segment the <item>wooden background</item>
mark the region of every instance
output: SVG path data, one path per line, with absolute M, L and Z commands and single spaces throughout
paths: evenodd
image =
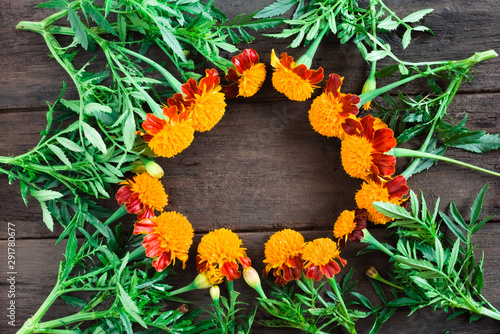
M 262 91 L 254 98 L 229 101 L 226 114 L 212 131 L 197 135 L 192 145 L 176 158 L 160 160 L 166 172 L 163 181 L 169 196 L 169 209 L 184 213 L 194 226 L 197 234 L 183 278 L 172 278 L 171 284 L 179 288 L 188 277 L 195 277 L 194 260 L 196 246 L 203 234 L 216 228 L 227 227 L 239 233 L 256 269 L 262 271 L 263 245 L 271 234 L 283 228 L 293 228 L 302 232 L 307 240 L 331 235 L 333 223 L 342 210 L 355 208 L 354 194 L 361 183 L 346 176 L 340 163 L 338 140 L 324 137 L 314 132 L 308 122 L 307 114 L 310 102 L 291 102 L 275 91 L 267 80 Z M 69 83 L 69 79 L 55 61 L 47 57 L 48 51 L 42 38 L 36 33 L 14 30 L 19 20 L 40 20 L 51 13 L 47 10 L 35 9 L 38 0 L 1 0 L 0 8 L 0 155 L 16 155 L 26 152 L 38 142 L 40 131 L 45 128 L 46 101 L 54 101 L 61 89 L 63 80 Z M 16 224 L 16 329 L 39 308 L 55 282 L 58 263 L 63 257 L 64 244 L 53 245 L 60 231 L 50 233 L 43 224 L 39 207 L 34 199 L 31 206 L 25 207 L 20 196 L 18 184 L 8 185 L 8 178 L 1 176 L 0 184 L 0 333 L 15 333 L 6 323 L 7 280 L 7 222 Z M 402 16 L 419 9 L 435 8 L 423 21 L 435 34 L 416 33 L 409 49 L 401 50 L 401 33 L 389 38 L 395 52 L 402 58 L 409 60 L 461 59 L 491 48 L 500 51 L 500 13 L 495 0 L 418 0 L 405 1 L 387 0 L 387 4 Z M 452 199 L 463 212 L 467 212 L 476 194 L 484 184 L 489 183 L 483 215 L 498 215 L 483 228 L 476 240 L 479 244 L 478 252 L 485 251 L 485 281 L 484 294 L 496 307 L 500 307 L 500 217 L 500 182 L 498 178 L 452 165 L 441 163 L 430 170 L 411 178 L 407 183 L 415 191 L 422 190 L 430 203 L 441 196 L 441 209 L 445 210 Z M 468 127 L 498 134 L 500 130 L 500 59 L 492 59 L 476 66 L 475 79 L 470 83 L 464 83 L 449 109 L 450 114 L 459 118 L 469 114 Z M 496 333 L 500 333 L 500 323 L 484 318 L 470 325 L 465 316 L 446 323 L 445 312 L 423 309 L 408 317 L 408 309 L 400 309 L 379 333 Z M 321 46 L 312 67 L 323 66 L 327 74 L 334 72 L 345 77 L 343 92 L 359 93 L 370 69 L 353 45 L 340 45 L 336 38 L 329 35 Z M 349 266 L 355 266 L 360 282 L 358 291 L 370 291 L 371 287 L 362 273 L 371 265 L 378 264 L 380 268 L 388 259 L 378 253 L 358 257 L 354 254 L 362 247 L 354 246 L 342 254 Z M 286 50 L 289 40 L 279 41 L 258 35 L 253 45 L 271 73 L 269 58 L 271 47 L 278 53 L 286 51 L 298 58 L 303 50 Z M 476 155 L 450 149 L 446 155 L 500 172 L 500 156 L 498 152 Z M 215 3 L 229 12 L 229 16 L 261 8 L 270 1 L 219 0 Z M 48 320 L 75 312 L 62 301 L 58 301 L 44 319 Z M 208 291 L 186 296 L 204 303 L 209 302 Z M 424 86 L 417 82 L 405 88 L 407 93 L 418 93 Z M 256 295 L 241 282 L 236 283 L 236 289 L 250 296 Z M 367 333 L 371 325 L 368 320 L 357 325 L 359 333 Z M 372 228 L 372 234 L 383 239 L 387 232 L 384 228 Z M 255 333 L 277 333 L 286 331 L 259 329 Z M 403 160 L 398 160 L 399 170 L 405 167 Z M 71 97 L 74 92 L 70 87 L 65 98 Z M 110 209 L 117 204 L 109 201 Z

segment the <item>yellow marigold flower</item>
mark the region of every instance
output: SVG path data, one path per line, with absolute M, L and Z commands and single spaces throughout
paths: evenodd
M 265 245 L 265 258 L 263 262 L 267 265 L 264 270 L 265 277 L 271 270 L 276 278 L 275 283 L 280 286 L 286 285 L 289 281 L 300 279 L 302 267 L 301 253 L 305 243 L 303 237 L 299 232 L 289 229 L 285 229 L 272 235 Z
M 251 261 L 246 255 L 245 248 L 242 248 L 242 242 L 236 234 L 230 230 L 223 228 L 210 232 L 202 238 L 198 246 L 198 254 L 196 258 L 196 266 L 198 271 L 207 275 L 212 284 L 220 284 L 225 276 L 230 281 L 240 278 L 241 275 L 238 264 L 242 264 L 243 268 L 251 267 Z
M 139 215 L 138 219 L 148 218 L 154 215 L 154 210 L 163 211 L 163 207 L 168 204 L 168 196 L 165 191 L 161 181 L 145 172 L 145 173 L 135 175 L 132 179 L 129 179 L 120 183 L 124 185 L 116 193 L 115 197 L 119 205 L 125 205 L 127 212 Z
M 340 257 L 340 251 L 336 244 L 332 239 L 326 238 L 319 238 L 321 239 L 316 239 L 310 242 L 307 242 L 302 252 L 302 258 L 304 261 L 304 272 L 308 278 L 312 278 L 317 281 L 321 280 L 324 274 L 329 279 L 342 270 L 335 260 L 339 260 L 344 265 L 347 263 L 344 259 Z
M 338 74 L 331 74 L 325 86 L 323 93 L 314 100 L 309 111 L 309 119 L 313 129 L 319 133 L 328 137 L 336 137 L 343 139 L 345 133 L 341 125 L 346 118 L 355 118 L 359 111 L 357 104 L 360 100 L 359 96 L 351 94 L 347 94 L 339 93 L 343 80 Z
M 368 179 L 371 175 L 376 176 L 380 175 L 385 176 L 391 176 L 395 171 L 395 166 L 396 160 L 395 156 L 384 154 L 397 145 L 391 129 L 385 128 L 374 130 L 374 124 L 376 119 L 369 115 L 359 121 L 352 119 L 346 119 L 342 126 L 346 134 L 341 145 L 341 156 L 342 164 L 347 174 L 355 178 Z
M 385 224 L 393 220 L 393 219 L 384 215 L 376 210 L 372 203 L 376 201 L 379 201 L 391 203 L 399 205 L 405 203 L 404 196 L 408 193 L 409 189 L 406 183 L 406 179 L 400 175 L 389 181 L 381 181 L 378 179 L 370 179 L 362 184 L 362 188 L 356 193 L 355 198 L 356 203 L 359 208 L 362 208 L 367 210 L 368 219 L 376 224 Z
M 259 62 L 259 57 L 254 49 L 245 49 L 242 53 L 232 58 L 232 62 L 236 68 L 230 68 L 225 78 L 229 81 L 234 82 L 233 84 L 223 87 L 226 97 L 235 97 L 240 96 L 247 97 L 254 96 L 261 87 L 265 80 L 266 74 L 265 64 Z
M 334 225 L 333 233 L 335 238 L 339 243 L 342 248 L 345 248 L 347 244 L 347 239 L 348 239 L 354 242 L 360 242 L 363 237 L 363 229 L 367 228 L 367 224 L 366 209 L 357 209 L 355 210 L 344 210 L 340 215 Z
M 207 68 L 205 77 L 201 79 L 198 86 L 195 80 L 191 78 L 186 83 L 181 86 L 182 94 L 178 93 L 168 100 L 168 104 L 172 106 L 184 106 L 189 114 L 189 119 L 192 120 L 195 131 L 203 132 L 211 129 L 217 124 L 224 114 L 226 105 L 225 100 L 225 95 L 221 92 L 220 79 L 216 69 L 208 70 Z
M 174 156 L 182 151 L 190 145 L 194 138 L 194 130 L 191 119 L 186 119 L 188 115 L 183 106 L 166 106 L 163 111 L 165 119 L 157 117 L 150 113 L 146 115 L 146 121 L 141 124 L 146 133 L 142 135 L 143 140 L 146 141 L 153 152 L 159 156 L 169 158 Z
M 317 84 L 322 81 L 324 75 L 323 70 L 321 67 L 317 70 L 309 70 L 306 65 L 302 64 L 296 65 L 292 57 L 284 53 L 281 55 L 281 59 L 278 59 L 273 49 L 272 51 L 271 58 L 271 64 L 274 68 L 274 72 L 272 78 L 273 85 L 278 92 L 282 93 L 291 100 L 298 101 L 304 101 L 310 98 Z
M 186 217 L 176 212 L 164 212 L 159 216 L 137 221 L 135 225 L 134 234 L 147 234 L 144 238 L 143 245 L 146 250 L 146 256 L 154 259 L 152 264 L 157 271 L 161 272 L 171 263 L 175 264 L 175 258 L 179 259 L 183 264 L 183 268 L 185 268 L 185 264 L 188 258 L 188 252 L 191 245 L 194 234 L 194 230 Z

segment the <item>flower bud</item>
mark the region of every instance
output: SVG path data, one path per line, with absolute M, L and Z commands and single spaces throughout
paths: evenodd
M 249 286 L 255 289 L 258 287 L 260 287 L 261 283 L 259 275 L 256 270 L 252 267 L 248 267 L 243 270 L 243 275 L 244 279 Z
M 219 300 L 220 294 L 220 289 L 218 285 L 212 285 L 214 286 L 210 287 L 210 295 L 213 301 L 217 304 Z
M 209 279 L 205 274 L 198 274 L 197 276 L 192 283 L 196 289 L 204 289 L 209 288 L 213 285 L 212 284 Z
M 187 304 L 183 304 L 177 308 L 177 311 L 184 314 L 187 313 L 188 313 L 189 309 Z
M 140 174 L 146 171 L 146 169 L 144 164 L 141 160 L 138 160 L 131 162 L 131 164 L 132 167 L 131 172 L 136 174 Z
M 379 277 L 380 276 L 377 270 L 372 266 L 366 270 L 366 275 L 369 277 L 374 279 Z
M 156 162 L 152 160 L 148 160 L 145 164 L 145 169 L 147 173 L 156 178 L 161 178 L 164 174 L 164 172 L 161 166 L 156 163 Z
M 374 75 L 370 74 L 370 75 L 364 84 L 363 88 L 362 89 L 362 94 L 372 91 L 376 89 L 376 80 Z M 371 100 L 362 105 L 365 110 L 370 109 Z

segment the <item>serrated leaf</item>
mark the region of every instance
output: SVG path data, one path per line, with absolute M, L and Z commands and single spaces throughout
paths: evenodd
M 465 150 L 476 153 L 482 153 L 498 149 L 500 148 L 500 136 L 486 133 L 481 136 L 473 141 L 470 141 L 466 143 L 452 142 L 454 143 L 447 143 L 448 145 Z
M 412 30 L 410 28 L 405 31 L 405 32 L 402 39 L 402 43 L 403 49 L 406 49 L 409 44 L 410 44 L 411 40 L 411 34 Z
M 51 144 L 47 144 L 47 146 L 63 163 L 70 168 L 72 168 L 72 164 L 71 163 L 64 153 L 62 149 L 55 145 Z
M 305 35 L 305 30 L 303 29 L 301 29 L 296 37 L 292 42 L 290 45 L 291 48 L 297 48 L 301 43 Z
M 478 219 L 481 212 L 485 193 L 488 187 L 488 183 L 486 185 L 482 187 L 475 199 L 470 209 L 470 224 L 471 226 L 475 224 L 475 223 Z
M 451 276 L 454 270 L 455 265 L 457 261 L 460 248 L 460 239 L 457 239 L 454 244 L 449 258 L 447 262 L 447 272 L 449 276 Z
M 31 190 L 30 192 L 31 196 L 32 196 L 41 202 L 42 202 L 59 198 L 61 198 L 63 195 L 59 192 L 51 190 Z
M 161 34 L 163 39 L 167 44 L 174 52 L 183 62 L 187 62 L 184 52 L 178 40 L 169 29 L 170 24 L 168 20 L 162 17 L 157 17 L 157 24 L 160 29 Z
M 440 212 L 439 213 L 439 214 L 441 218 L 456 237 L 463 242 L 466 243 L 466 239 L 462 232 L 456 224 L 447 216 L 444 213 Z
M 334 35 L 335 34 L 337 33 L 337 27 L 336 23 L 335 14 L 332 12 L 331 11 L 328 17 L 328 22 L 330 29 Z M 356 44 L 360 44 L 362 43 L 358 43 Z
M 425 290 L 429 291 L 433 291 L 434 289 L 428 282 L 426 279 L 416 276 L 410 276 L 410 278 L 416 285 Z
M 366 57 L 366 61 L 372 62 L 375 61 L 382 59 L 388 55 L 388 52 L 384 50 L 375 50 L 377 51 L 372 51 L 368 53 Z
M 47 206 L 46 202 L 42 201 L 40 201 L 40 203 L 42 211 L 43 217 L 42 215 L 43 221 L 51 232 L 53 232 L 53 230 L 54 222 L 51 214 Z
M 442 245 L 439 239 L 436 236 L 435 241 L 435 248 L 436 262 L 439 269 L 440 270 L 442 271 L 443 270 L 444 262 L 444 253 Z
M 134 117 L 133 113 L 130 113 L 130 114 L 125 121 L 125 123 L 123 129 L 123 138 L 125 146 L 127 150 L 131 150 L 133 146 L 135 139 L 136 135 L 135 134 L 136 126 Z
M 392 218 L 397 219 L 410 220 L 414 220 L 414 217 L 405 209 L 398 205 L 391 203 L 377 201 L 372 203 L 376 210 L 385 215 Z
M 277 16 L 281 15 L 285 13 L 293 7 L 297 2 L 297 0 L 278 0 L 273 3 L 265 7 L 258 12 L 257 13 L 254 17 L 257 18 L 268 18 Z
M 107 150 L 106 146 L 100 134 L 95 129 L 85 122 L 82 122 L 82 127 L 85 136 L 90 143 L 97 148 L 103 153 L 106 154 Z
M 77 13 L 72 7 L 68 7 L 67 9 L 68 13 L 68 21 L 69 21 L 72 28 L 75 32 L 75 40 L 82 45 L 82 47 L 86 50 L 88 50 L 89 42 L 88 38 L 89 38 L 87 33 L 82 22 L 80 20 Z
M 99 103 L 92 102 L 85 105 L 84 110 L 85 113 L 92 114 L 95 112 L 99 112 L 110 113 L 112 112 L 112 109 L 108 106 L 103 105 Z
M 140 312 L 137 306 L 131 298 L 125 291 L 119 282 L 118 284 L 117 282 L 118 292 L 118 296 L 123 306 L 126 313 L 130 316 L 138 323 L 142 326 L 142 327 L 147 328 L 146 324 L 139 315 Z
M 84 2 L 82 4 L 83 11 L 84 10 L 97 25 L 101 27 L 109 33 L 115 36 L 119 36 L 102 14 L 91 5 Z M 110 4 L 106 4 L 107 7 Z
M 396 30 L 399 25 L 399 22 L 395 21 L 393 21 L 391 16 L 389 16 L 381 22 L 379 23 L 377 27 L 380 29 L 384 29 L 390 31 Z
M 408 23 L 413 23 L 419 21 L 426 15 L 432 12 L 433 12 L 434 9 L 430 8 L 431 9 L 426 9 L 420 10 L 409 15 L 402 19 L 403 22 Z
M 71 140 L 68 139 L 63 137 L 56 137 L 56 139 L 61 145 L 70 150 L 74 152 L 83 152 L 84 150 L 83 148 Z
M 81 308 L 80 309 L 86 306 L 87 305 L 87 301 L 83 299 L 73 296 L 65 295 L 67 294 L 62 294 L 60 297 L 64 300 L 70 305 L 77 308 Z

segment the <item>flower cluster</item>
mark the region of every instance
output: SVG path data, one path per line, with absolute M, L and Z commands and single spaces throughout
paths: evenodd
M 264 276 L 267 276 L 271 271 L 275 279 L 275 283 L 280 286 L 285 286 L 289 281 L 301 279 L 302 273 L 309 278 L 319 281 L 325 276 L 331 280 L 341 269 L 337 261 L 343 265 L 347 262 L 341 257 L 339 248 L 334 240 L 327 238 L 322 238 L 307 242 L 305 242 L 303 237 L 299 232 L 289 229 L 285 229 L 272 235 L 265 245 L 265 258 L 263 262 L 266 266 L 264 270 Z

